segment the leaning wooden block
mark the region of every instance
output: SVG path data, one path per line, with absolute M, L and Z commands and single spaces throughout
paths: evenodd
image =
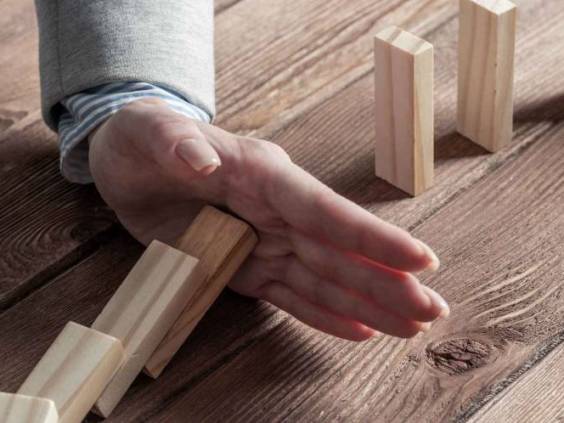
M 76 423 L 81 422 L 122 363 L 124 356 L 124 352 L 121 342 L 113 337 L 75 323 L 69 322 L 44 355 L 18 391 L 19 394 L 48 398 L 54 402 L 59 415 L 59 421 L 63 423 Z
M 55 404 L 52 400 L 16 394 L 0 393 L 0 423 L 57 423 L 59 419 Z
M 244 222 L 209 206 L 203 209 L 186 232 L 177 243 L 177 248 L 195 257 L 199 257 L 202 269 L 207 276 L 205 279 L 195 281 L 188 304 L 182 314 L 146 364 L 145 372 L 156 379 L 184 342 L 210 306 L 257 243 L 257 238 L 251 227 Z
M 460 133 L 491 152 L 498 151 L 511 140 L 513 129 L 513 101 L 514 61 L 517 9 L 515 5 L 507 0 L 460 0 L 459 52 L 458 65 L 458 94 L 457 127 Z
M 375 174 L 411 195 L 419 195 L 433 184 L 434 150 L 433 73 L 433 45 L 397 27 L 390 27 L 380 32 L 375 38 L 374 50 L 375 66 L 375 95 L 376 115 Z
M 125 350 L 125 359 L 123 365 L 112 379 L 95 404 L 94 412 L 106 418 L 116 406 L 158 345 L 176 320 L 193 294 L 194 286 L 198 286 L 204 275 L 199 271 L 198 260 L 160 242 L 153 241 L 136 264 L 93 324 L 93 328 L 101 332 L 106 333 L 121 340 Z

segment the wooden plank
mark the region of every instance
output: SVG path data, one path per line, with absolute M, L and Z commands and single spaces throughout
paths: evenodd
M 508 0 L 459 0 L 460 14 L 458 74 L 458 103 L 457 128 L 460 133 L 492 152 L 498 151 L 510 142 L 513 134 L 513 90 L 517 11 L 516 6 Z
M 11 394 L 0 392 L 0 421 L 3 423 L 58 423 L 58 414 L 54 402 L 48 399 L 32 397 L 23 395 Z
M 37 50 L 35 14 L 32 1 L 7 0 L 2 3 L 2 13 L 0 17 L 0 67 L 2 71 L 2 81 L 10 81 L 0 85 L 0 177 L 2 181 L 0 191 L 0 310 L 5 309 L 56 274 L 64 270 L 95 249 L 113 224 L 113 213 L 103 205 L 94 189 L 74 186 L 64 181 L 59 175 L 54 135 L 40 123 L 37 60 L 37 54 L 21 54 L 25 51 L 32 52 Z
M 371 72 L 373 64 L 372 39 L 376 32 L 393 24 L 416 33 L 424 33 L 432 30 L 457 13 L 456 2 L 441 0 L 419 0 L 408 2 L 401 0 L 360 0 L 353 2 L 343 2 L 339 0 L 299 0 L 281 1 L 246 0 L 229 9 L 216 20 L 216 48 L 218 111 L 217 123 L 228 130 L 264 138 L 270 136 L 305 111 L 333 95 L 363 75 Z
M 376 34 L 374 47 L 375 63 L 375 120 L 376 124 L 375 151 L 375 174 L 413 196 L 419 195 L 433 184 L 434 151 L 433 73 L 433 46 L 422 39 L 397 27 L 390 27 Z
M 442 293 L 451 305 L 451 316 L 434 324 L 431 331 L 406 342 L 385 336 L 359 345 L 342 342 L 315 332 L 292 320 L 287 321 L 187 392 L 176 396 L 158 415 L 173 420 L 182 417 L 191 421 L 252 421 L 265 417 L 278 421 L 371 421 L 374 417 L 387 422 L 449 422 L 527 362 L 530 356 L 549 339 L 561 332 L 564 321 L 564 287 L 561 282 L 564 266 L 564 233 L 558 229 L 564 225 L 564 183 L 563 150 L 564 122 L 541 142 L 524 151 L 521 156 L 503 165 L 417 228 L 414 235 L 429 241 L 443 261 L 439 274 L 423 277 L 423 282 Z M 514 184 L 515 174 L 527 182 Z
M 115 338 L 75 323 L 69 322 L 47 351 L 19 389 L 18 394 L 47 398 L 54 402 L 59 416 L 59 423 L 72 423 L 81 422 L 113 376 L 119 368 L 124 358 L 124 351 L 121 342 Z
M 145 372 L 154 378 L 159 376 L 182 345 L 246 258 L 257 244 L 258 240 L 252 228 L 246 223 L 207 205 L 198 215 L 177 243 L 177 248 L 187 254 L 200 260 L 200 269 L 207 277 L 194 281 L 201 283 L 193 289 L 194 296 L 190 298 L 184 310 L 145 365 Z
M 92 325 L 92 328 L 115 337 L 123 343 L 125 356 L 123 364 L 96 401 L 95 412 L 106 418 L 116 406 L 182 311 L 205 275 L 198 266 L 198 260 L 158 241 L 153 241 L 135 265 L 119 288 Z
M 533 423 L 556 422 L 564 421 L 564 344 L 560 344 L 541 361 L 528 371 L 481 409 L 470 419 L 467 423 L 494 422 L 524 422 Z
M 263 137 L 270 136 L 293 118 L 336 92 L 372 68 L 369 41 L 373 31 L 394 22 L 410 29 L 435 27 L 456 12 L 456 6 L 445 0 L 422 1 L 415 7 L 400 0 L 389 2 L 385 0 L 354 2 L 294 0 L 290 2 L 265 2 L 261 0 L 243 0 L 226 7 L 230 0 L 217 3 L 223 10 L 216 19 L 217 95 L 220 114 L 216 123 L 233 131 L 252 132 Z M 0 258 L 0 310 L 8 307 L 91 253 L 115 234 L 115 217 L 100 199 L 92 187 L 77 187 L 66 182 L 59 176 L 55 137 L 40 122 L 37 63 L 36 55 L 22 55 L 22 51 L 37 51 L 37 33 L 32 0 L 7 0 L 2 3 L 4 13 L 0 17 L 0 65 L 3 77 L 10 84 L 0 84 L 0 174 L 3 182 L 0 191 L 0 204 L 12 204 L 10 208 L 0 208 L 0 247 L 4 253 Z M 337 6 L 341 13 L 333 13 Z

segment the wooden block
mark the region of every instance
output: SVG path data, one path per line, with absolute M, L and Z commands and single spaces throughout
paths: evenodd
M 93 324 L 92 328 L 120 339 L 123 344 L 125 352 L 124 364 L 115 375 L 95 404 L 94 412 L 106 418 L 116 406 L 158 345 L 176 320 L 194 293 L 194 286 L 199 286 L 199 281 L 205 279 L 198 266 L 198 260 L 158 241 L 153 241 L 146 250 Z
M 52 400 L 16 394 L 0 393 L 0 423 L 57 423 L 59 420 L 55 404 Z
M 203 209 L 186 232 L 177 243 L 177 248 L 192 256 L 199 258 L 201 266 L 207 277 L 194 286 L 189 302 L 181 316 L 174 325 L 146 364 L 145 371 L 148 375 L 157 378 L 184 342 L 205 313 L 257 243 L 257 238 L 252 228 L 244 222 L 209 206 Z
M 511 141 L 513 129 L 513 104 L 514 58 L 516 31 L 517 7 L 508 0 L 460 0 L 459 52 L 458 65 L 458 93 L 457 128 L 460 133 L 491 152 L 497 151 Z
M 374 45 L 375 71 L 376 134 L 375 153 L 375 174 L 411 195 L 419 195 L 433 184 L 434 154 L 433 70 L 434 62 L 432 45 L 410 33 L 396 27 L 390 27 L 377 34 Z
M 17 393 L 21 394 L 47 398 L 54 402 L 59 415 L 59 421 L 63 423 L 76 423 L 81 422 L 108 383 L 119 368 L 124 358 L 124 352 L 121 342 L 113 337 L 70 321 L 44 355 L 20 388 Z

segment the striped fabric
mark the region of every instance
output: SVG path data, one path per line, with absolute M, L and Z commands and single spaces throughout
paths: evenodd
M 58 123 L 60 156 L 60 168 L 64 177 L 72 182 L 85 184 L 93 182 L 88 163 L 88 144 L 86 140 L 89 133 L 98 125 L 126 104 L 146 97 L 156 97 L 165 101 L 174 110 L 191 118 L 210 123 L 211 118 L 208 114 L 179 95 L 167 89 L 146 82 L 118 82 L 92 88 L 66 98 L 61 102 L 66 110 L 62 115 Z

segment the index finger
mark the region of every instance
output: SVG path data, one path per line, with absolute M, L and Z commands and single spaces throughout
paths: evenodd
M 298 230 L 341 249 L 360 255 L 389 267 L 404 271 L 419 271 L 427 268 L 436 269 L 439 264 L 437 257 L 425 244 L 411 236 L 408 232 L 373 215 L 358 205 L 336 193 L 297 165 L 293 165 L 277 168 L 280 174 L 273 178 L 276 183 L 272 186 L 271 201 L 287 222 Z

